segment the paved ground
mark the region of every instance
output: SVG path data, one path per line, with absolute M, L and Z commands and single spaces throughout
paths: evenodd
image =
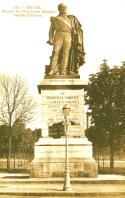
M 99 175 L 98 178 L 72 178 L 70 179 L 71 183 L 72 191 L 68 192 L 64 191 L 63 192 L 64 178 L 27 178 L 30 176 L 27 174 L 14 174 L 0 173 L 0 195 L 13 195 L 20 196 L 48 196 L 46 197 L 53 196 L 76 196 L 74 197 L 97 196 L 125 196 L 125 176 L 115 175 Z
M 45 196 L 21 196 L 19 195 L 20 196 L 12 195 L 0 195 L 0 198 L 11 198 L 9 197 L 14 198 L 26 198 L 24 197 L 29 198 L 39 198 L 44 197 L 45 198 Z M 101 198 L 118 198 L 118 196 L 101 196 Z M 87 198 L 97 198 L 97 196 L 87 196 Z M 70 198 L 74 197 L 72 196 L 68 195 L 70 196 L 65 196 L 65 198 Z M 54 198 L 62 198 L 62 196 L 54 196 Z M 81 198 L 84 196 L 75 196 L 75 198 Z M 119 198 L 125 198 L 125 196 L 119 196 Z M 48 198 L 52 198 L 52 196 L 46 196 Z

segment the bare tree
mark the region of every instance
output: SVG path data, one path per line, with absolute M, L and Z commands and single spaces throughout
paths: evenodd
M 34 101 L 33 96 L 30 95 L 29 88 L 27 81 L 18 74 L 12 76 L 12 77 L 7 74 L 1 74 L 0 77 L 0 98 L 0 122 L 8 127 L 9 132 L 8 135 L 8 149 L 7 166 L 8 172 L 10 169 L 10 165 L 11 145 L 11 135 L 13 131 L 14 126 L 18 123 L 25 123 L 23 124 L 32 123 L 30 122 L 36 119 L 34 119 L 36 112 L 37 103 Z

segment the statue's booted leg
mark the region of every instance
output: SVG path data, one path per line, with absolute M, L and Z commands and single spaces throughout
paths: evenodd
M 57 64 L 57 63 L 59 52 L 62 46 L 63 40 L 63 38 L 61 34 L 60 33 L 59 31 L 58 33 L 56 33 L 54 40 L 54 44 L 53 48 L 52 57 L 51 63 L 50 66 L 51 64 L 51 69 L 49 73 L 49 75 L 54 75 L 55 73 L 56 68 Z
M 67 75 L 67 69 L 68 63 L 69 51 L 71 47 L 71 34 L 67 32 L 62 33 L 64 34 L 63 50 L 62 54 L 61 69 L 61 75 Z
M 49 75 L 54 75 L 55 74 L 55 70 L 56 68 L 57 62 L 59 51 L 53 51 L 52 56 L 51 65 L 51 69 L 49 73 Z
M 61 75 L 67 75 L 67 71 L 68 59 L 69 53 L 63 52 L 62 60 L 61 65 Z

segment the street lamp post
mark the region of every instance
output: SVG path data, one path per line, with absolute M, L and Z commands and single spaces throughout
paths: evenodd
M 65 140 L 65 145 L 66 149 L 65 150 L 65 181 L 63 189 L 65 191 L 71 191 L 72 189 L 70 183 L 70 173 L 68 161 L 68 129 L 69 119 L 68 119 L 70 112 L 70 107 L 68 105 L 64 105 L 66 106 L 63 106 L 62 111 L 64 115 L 64 124 Z

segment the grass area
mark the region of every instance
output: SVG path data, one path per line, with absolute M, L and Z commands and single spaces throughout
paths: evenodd
M 28 169 L 20 169 L 22 168 L 18 169 L 10 169 L 10 171 L 8 172 L 6 168 L 0 168 L 0 173 L 28 173 L 31 171 Z
M 114 174 L 121 175 L 125 175 L 125 168 L 121 167 L 123 168 L 119 167 L 115 167 L 113 172 L 111 172 L 110 167 L 104 167 L 106 168 L 99 167 L 98 174 Z M 28 169 L 23 169 L 19 168 L 21 169 L 11 169 L 9 172 L 10 173 L 28 173 L 31 171 Z M 0 168 L 0 173 L 7 173 L 8 171 L 7 170 L 6 168 Z
M 103 167 L 105 168 L 99 167 L 98 173 L 101 174 L 112 174 L 125 175 L 125 167 L 114 167 L 114 171 L 111 172 L 110 167 Z
M 105 160 L 103 165 L 103 161 L 101 159 L 99 162 L 99 167 L 98 174 L 112 174 L 125 175 L 125 161 L 114 161 L 114 170 L 115 171 L 111 172 L 110 167 L 110 162 L 109 160 Z M 11 167 L 10 165 L 11 170 L 8 172 L 13 173 L 29 173 L 30 163 L 33 160 L 31 159 L 25 159 L 25 162 L 24 159 L 20 160 L 16 159 L 15 164 L 15 169 L 14 166 L 14 161 L 15 160 L 11 159 Z M 0 172 L 7 172 L 7 159 L 0 159 Z M 104 164 L 104 169 L 103 167 Z

